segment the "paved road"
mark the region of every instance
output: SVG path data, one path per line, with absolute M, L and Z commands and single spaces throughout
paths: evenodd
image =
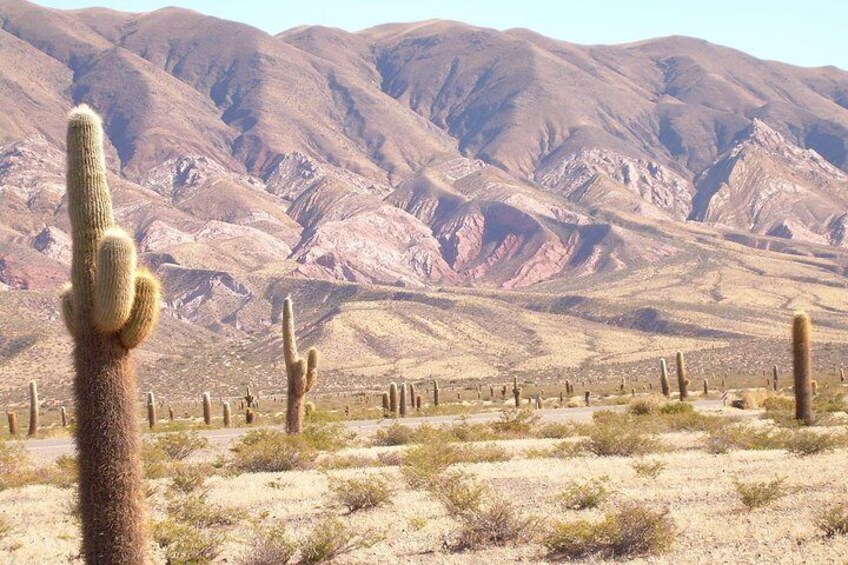
M 396 422 L 402 425 L 415 426 L 426 423 L 432 425 L 449 424 L 459 422 L 463 416 L 455 415 L 446 416 L 412 417 L 395 420 L 388 419 L 348 421 L 343 423 L 346 428 L 360 434 L 368 434 L 389 426 Z M 545 422 L 581 422 L 590 421 L 594 413 L 601 410 L 623 411 L 626 406 L 600 406 L 554 409 L 543 409 L 534 412 Z M 41 459 L 52 460 L 62 455 L 74 454 L 73 438 L 51 438 L 23 441 L 29 453 Z M 225 446 L 254 428 L 231 428 L 227 429 L 199 430 L 198 434 L 208 439 L 212 445 Z M 468 422 L 477 423 L 493 422 L 500 418 L 501 412 L 483 412 L 471 414 L 466 417 Z M 722 409 L 722 402 L 718 400 L 702 400 L 691 403 L 698 411 L 713 411 Z

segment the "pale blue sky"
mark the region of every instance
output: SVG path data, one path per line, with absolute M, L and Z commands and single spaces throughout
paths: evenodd
M 35 0 L 42 5 L 63 8 L 105 6 L 125 11 L 142 12 L 169 5 L 177 5 L 220 17 L 244 22 L 274 34 L 305 23 L 332 26 L 354 31 L 382 23 L 431 19 L 450 19 L 498 29 L 523 27 L 563 40 L 585 44 L 621 43 L 674 34 L 693 36 L 739 49 L 761 58 L 778 60 L 804 66 L 835 65 L 848 70 L 848 0 L 581 0 L 366 0 L 357 2 L 349 0 L 200 0 Z

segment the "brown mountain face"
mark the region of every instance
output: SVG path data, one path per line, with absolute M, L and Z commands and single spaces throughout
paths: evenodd
M 328 368 L 369 374 L 400 370 L 398 355 L 423 368 L 444 344 L 458 339 L 483 374 L 505 366 L 511 345 L 486 355 L 467 344 L 500 343 L 505 338 L 489 325 L 503 319 L 502 304 L 478 305 L 478 291 L 522 306 L 519 325 L 531 334 L 552 321 L 537 319 L 548 307 L 509 292 L 582 295 L 579 320 L 567 322 L 589 337 L 581 352 L 607 342 L 581 323 L 621 325 L 643 311 L 664 312 L 662 327 L 691 328 L 696 323 L 668 299 L 694 287 L 689 272 L 695 263 L 713 287 L 701 298 L 687 291 L 678 298 L 730 308 L 723 285 L 757 287 L 734 276 L 742 254 L 776 253 L 791 266 L 804 257 L 807 283 L 822 277 L 843 288 L 848 259 L 848 75 L 835 67 L 807 69 L 766 61 L 696 39 L 672 37 L 619 46 L 581 46 L 547 38 L 526 30 L 497 31 L 444 21 L 384 25 L 357 33 L 306 26 L 272 36 L 248 26 L 173 8 L 138 15 L 102 9 L 58 11 L 17 0 L 0 0 L 0 257 L 0 288 L 50 294 L 66 277 L 69 253 L 63 172 L 65 115 L 73 105 L 86 101 L 104 116 L 116 209 L 121 224 L 132 228 L 144 258 L 165 279 L 170 335 L 184 335 L 183 325 L 203 329 L 193 338 L 264 336 L 290 286 L 308 285 L 322 300 L 304 292 L 305 308 L 321 320 L 306 341 L 341 340 L 350 349 L 328 357 Z M 44 322 L 47 301 L 14 299 L 14 311 Z M 556 348 L 547 336 L 535 336 L 515 357 Z M 427 294 L 437 288 L 469 299 L 459 307 L 436 301 Z M 152 366 L 182 353 L 173 342 L 150 353 Z M 371 296 L 366 286 L 406 287 L 404 299 L 394 305 L 389 289 Z M 449 312 L 454 327 L 431 327 L 422 320 Z M 584 300 L 598 288 L 612 289 L 607 302 Z M 365 339 L 359 315 L 370 318 L 380 319 Z M 599 348 L 596 359 L 612 359 L 611 349 Z M 827 312 L 848 310 L 839 300 Z M 408 343 L 393 342 L 403 330 Z M 789 276 L 789 266 L 772 276 Z

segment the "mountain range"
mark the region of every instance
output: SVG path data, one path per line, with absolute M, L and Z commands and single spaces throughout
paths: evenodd
M 304 339 L 324 349 L 329 383 L 372 383 L 378 377 L 424 378 L 446 372 L 460 379 L 507 374 L 517 368 L 540 379 L 575 370 L 602 378 L 606 365 L 641 376 L 659 355 L 683 348 L 703 357 L 713 370 L 769 366 L 784 354 L 776 344 L 770 359 L 745 358 L 782 333 L 778 324 L 793 307 L 807 307 L 823 321 L 827 364 L 839 363 L 846 343 L 848 252 L 848 73 L 834 67 L 802 68 L 760 59 L 698 39 L 670 37 L 616 46 L 579 46 L 521 29 L 499 31 L 448 21 L 388 24 L 354 33 L 316 26 L 294 28 L 274 36 L 249 26 L 173 7 L 139 15 L 103 9 L 61 11 L 18 0 L 0 1 L 0 267 L 0 388 L 15 391 L 22 371 L 68 386 L 67 341 L 56 323 L 55 289 L 66 279 L 71 251 L 64 197 L 64 128 L 70 107 L 85 102 L 104 116 L 111 181 L 119 222 L 134 233 L 143 259 L 164 280 L 167 314 L 160 336 L 141 360 L 145 383 L 180 381 L 187 390 L 279 381 L 276 332 L 282 299 L 291 293 L 301 307 Z M 202 350 L 204 362 L 190 362 Z

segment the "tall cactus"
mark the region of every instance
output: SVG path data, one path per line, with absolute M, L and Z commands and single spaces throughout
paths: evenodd
M 315 348 L 309 348 L 306 361 L 300 357 L 297 348 L 291 298 L 287 297 L 284 301 L 283 308 L 283 320 L 282 324 L 284 357 L 287 376 L 287 410 L 286 429 L 288 434 L 298 434 L 302 431 L 305 414 L 305 407 L 304 403 L 306 394 L 311 391 L 317 378 L 318 352 Z
M 30 414 L 28 434 L 30 436 L 34 436 L 37 432 L 39 424 L 39 401 L 38 390 L 36 381 L 30 381 L 29 385 L 30 405 Z
M 440 405 L 440 389 L 438 381 L 434 379 L 433 384 L 433 394 L 434 406 L 437 407 Z
M 231 407 L 229 401 L 225 401 L 222 403 L 223 419 L 223 427 L 231 427 Z
M 136 382 L 131 351 L 149 336 L 157 321 L 159 310 L 159 284 L 150 273 L 137 268 L 135 247 L 132 239 L 115 225 L 107 182 L 100 118 L 84 104 L 70 113 L 67 140 L 67 205 L 70 217 L 72 244 L 71 282 L 62 291 L 62 310 L 65 324 L 74 341 L 75 391 L 79 464 L 79 494 L 82 523 L 82 553 L 87 564 L 140 565 L 145 562 L 144 518 L 140 458 L 140 439 L 135 406 Z
M 406 383 L 401 383 L 399 386 L 399 411 L 401 417 L 405 417 L 407 412 L 407 406 L 408 402 L 407 395 L 407 387 Z
M 389 387 L 389 411 L 392 418 L 397 418 L 399 414 L 398 397 L 398 387 L 396 383 L 392 382 Z
M 814 424 L 814 416 L 812 406 L 812 397 L 813 393 L 811 361 L 811 319 L 804 311 L 795 313 L 793 324 L 793 362 L 795 406 L 795 418 L 808 426 Z
M 661 358 L 660 361 L 661 376 L 660 381 L 661 389 L 663 396 L 667 398 L 670 397 L 670 384 L 668 374 L 668 368 L 667 363 L 665 358 Z
M 211 406 L 211 396 L 209 392 L 204 392 L 202 396 L 202 408 L 204 424 L 207 425 L 211 425 L 212 421 Z
M 512 391 L 516 408 L 520 408 L 520 402 L 521 388 L 519 387 L 517 377 L 513 377 L 513 386 Z
M 154 429 L 157 420 L 156 413 L 155 397 L 154 393 L 151 391 L 147 393 L 147 403 L 146 401 L 148 424 L 150 430 Z
M 688 385 L 690 384 L 690 380 L 688 377 L 684 357 L 682 352 L 677 352 L 676 360 L 678 383 L 681 401 L 688 399 Z

